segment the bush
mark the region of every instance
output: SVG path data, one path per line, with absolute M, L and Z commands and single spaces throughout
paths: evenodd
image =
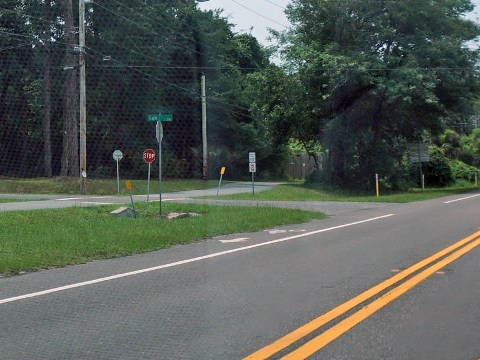
M 473 182 L 475 179 L 475 174 L 479 172 L 479 170 L 475 167 L 468 165 L 463 162 L 459 160 L 454 160 L 450 163 L 452 171 L 453 178 L 454 176 L 455 181 L 464 180 L 468 181 L 469 182 Z
M 450 165 L 449 160 L 438 146 L 430 146 L 429 151 L 430 161 L 427 163 L 422 163 L 422 170 L 425 177 L 425 182 L 426 186 L 441 187 L 450 185 L 454 183 L 454 179 Z M 415 183 L 420 187 L 420 180 L 418 164 L 410 164 L 410 173 Z
M 425 182 L 430 186 L 436 186 L 441 187 L 450 185 L 454 183 L 454 179 L 452 173 L 452 171 L 450 167 L 448 158 L 444 154 L 441 149 L 435 146 L 430 146 L 429 148 L 430 162 L 426 164 L 424 174 L 425 172 Z

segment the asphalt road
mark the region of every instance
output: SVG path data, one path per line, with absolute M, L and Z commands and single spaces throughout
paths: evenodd
M 479 233 L 472 237 L 468 236 L 479 231 L 480 194 L 469 194 L 411 204 L 323 204 L 330 216 L 324 220 L 247 234 L 236 234 L 146 254 L 0 279 L 0 358 L 5 359 L 222 359 L 263 358 L 256 351 L 275 349 L 271 359 L 286 358 L 340 359 L 423 359 L 480 360 L 480 250 Z M 463 243 L 442 253 L 438 252 L 466 238 Z M 308 203 L 309 208 L 321 209 L 323 205 Z M 296 340 L 297 328 L 302 334 Z

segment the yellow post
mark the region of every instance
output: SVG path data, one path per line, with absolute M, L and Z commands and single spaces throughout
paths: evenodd
M 216 195 L 220 194 L 219 193 L 220 188 L 223 176 L 225 173 L 226 167 L 222 167 L 220 171 L 220 177 Z
M 379 187 L 379 181 L 378 174 L 375 174 L 376 184 L 376 196 L 378 197 L 380 196 Z
M 136 212 L 133 198 L 132 193 L 132 184 L 130 180 L 126 180 L 126 188 L 129 192 L 130 197 L 132 205 L 133 210 L 135 215 L 135 219 L 137 217 L 137 213 Z

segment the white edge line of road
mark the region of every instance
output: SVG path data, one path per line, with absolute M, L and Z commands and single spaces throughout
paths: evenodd
M 104 199 L 114 197 L 112 196 L 91 196 L 87 197 L 79 197 L 61 198 L 57 198 L 52 200 L 59 201 L 76 201 L 80 200 L 97 199 Z
M 444 202 L 444 204 L 448 204 L 456 202 L 465 200 L 476 197 L 480 196 L 480 194 L 475 194 L 477 195 L 472 195 L 470 196 L 457 199 Z
M 184 260 L 158 266 L 138 270 L 86 281 L 49 289 L 41 291 L 3 299 L 0 299 L 0 305 L 37 297 L 45 295 L 64 291 L 119 279 L 156 271 L 168 268 L 201 261 L 243 251 L 283 242 L 289 241 L 295 239 L 330 231 L 353 226 L 379 220 L 394 216 L 394 213 L 385 215 L 333 227 L 318 230 L 310 232 L 292 236 L 261 243 L 220 252 L 214 253 L 207 255 Z
M 245 237 L 243 238 L 229 239 L 219 240 L 219 242 L 224 243 L 235 243 L 244 242 L 250 239 L 251 238 Z
M 117 203 L 106 202 L 102 202 L 88 201 L 84 201 L 86 202 L 81 202 L 81 204 L 90 205 L 114 205 Z

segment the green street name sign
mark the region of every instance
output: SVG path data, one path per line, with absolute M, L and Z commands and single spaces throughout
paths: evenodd
M 173 115 L 171 114 L 150 114 L 148 115 L 147 116 L 147 122 L 171 122 L 173 119 Z

